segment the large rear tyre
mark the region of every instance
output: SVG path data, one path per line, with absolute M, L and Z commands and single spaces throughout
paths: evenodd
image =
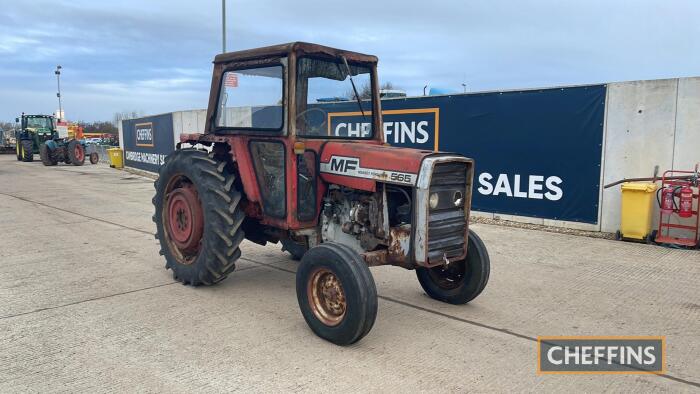
M 160 254 L 166 258 L 166 268 L 172 270 L 175 280 L 192 286 L 214 284 L 226 278 L 235 268 L 235 262 L 241 255 L 239 245 L 245 237 L 241 227 L 245 215 L 239 206 L 241 195 L 234 183 L 236 179 L 234 168 L 231 163 L 217 160 L 206 152 L 193 149 L 182 149 L 170 154 L 160 168 L 159 177 L 154 183 L 156 194 L 152 201 L 155 207 L 154 221 L 157 229 L 156 237 L 160 240 L 161 247 Z
M 417 268 L 416 273 L 419 281 L 424 290 L 431 298 L 451 304 L 465 304 L 477 297 L 484 289 L 488 282 L 490 271 L 490 259 L 485 245 L 475 232 L 469 230 L 467 256 L 465 260 L 451 262 L 448 267 L 438 266 L 431 268 Z
M 76 166 L 83 166 L 85 159 L 85 153 L 83 145 L 77 140 L 73 140 L 68 143 L 67 150 L 68 156 L 70 163 Z
M 25 162 L 32 162 L 33 160 L 33 142 L 30 140 L 22 140 L 21 143 L 21 149 L 22 161 Z
M 17 140 L 15 144 L 16 146 L 16 155 L 17 161 L 22 161 L 22 150 L 21 141 Z
M 357 342 L 370 331 L 375 321 L 377 312 L 377 294 L 374 280 L 366 264 L 358 254 L 346 245 L 331 243 L 324 243 L 309 250 L 303 257 L 296 275 L 296 288 L 298 302 L 303 316 L 309 326 L 316 335 L 338 345 L 347 345 Z
M 49 148 L 46 144 L 47 143 L 42 143 L 39 150 L 40 152 L 40 157 L 42 162 L 44 166 L 53 166 L 57 165 L 57 161 L 56 159 L 52 157 L 51 152 Z

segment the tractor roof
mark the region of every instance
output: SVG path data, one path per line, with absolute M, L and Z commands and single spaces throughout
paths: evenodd
M 337 57 L 344 56 L 349 61 L 373 63 L 377 63 L 377 57 L 375 56 L 337 49 L 321 45 L 303 42 L 294 42 L 290 43 L 258 48 L 220 54 L 215 57 L 214 63 L 224 63 L 267 58 L 288 56 L 289 54 L 294 53 L 298 56 L 307 55 L 318 55 L 332 57 Z

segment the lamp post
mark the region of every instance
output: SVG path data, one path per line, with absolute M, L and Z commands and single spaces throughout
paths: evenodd
M 58 121 L 61 121 L 62 116 L 63 116 L 61 99 L 60 86 L 60 76 L 62 67 L 61 65 L 57 65 L 55 72 L 55 73 L 57 80 L 57 95 L 59 107 L 59 110 L 57 118 Z
M 426 90 L 428 86 L 429 85 L 425 85 L 423 88 L 423 96 L 426 96 Z
M 464 83 L 460 84 L 462 85 L 464 93 L 468 92 L 467 91 L 467 85 Z
M 226 53 L 226 4 L 226 0 L 222 0 L 222 48 L 222 53 Z

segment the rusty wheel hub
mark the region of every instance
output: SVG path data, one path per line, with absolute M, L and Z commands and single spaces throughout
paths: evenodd
M 329 326 L 337 326 L 345 317 L 347 305 L 342 285 L 339 279 L 333 272 L 326 268 L 319 268 L 311 274 L 307 283 L 307 292 L 309 303 L 314 314 L 320 321 Z
M 191 184 L 182 184 L 169 193 L 167 199 L 167 224 L 166 228 L 169 236 L 173 243 L 182 254 L 186 256 L 194 254 L 198 251 L 203 232 L 203 227 L 204 219 L 202 210 L 196 190 Z

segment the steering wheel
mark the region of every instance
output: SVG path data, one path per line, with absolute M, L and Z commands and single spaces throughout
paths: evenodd
M 308 127 L 309 125 L 306 119 L 306 115 L 312 112 L 317 111 L 322 113 L 323 117 L 323 121 L 317 126 L 313 127 L 306 131 L 307 134 L 320 134 L 320 133 L 327 122 L 326 110 L 316 107 L 311 107 L 297 114 L 296 119 L 303 118 L 304 125 Z

